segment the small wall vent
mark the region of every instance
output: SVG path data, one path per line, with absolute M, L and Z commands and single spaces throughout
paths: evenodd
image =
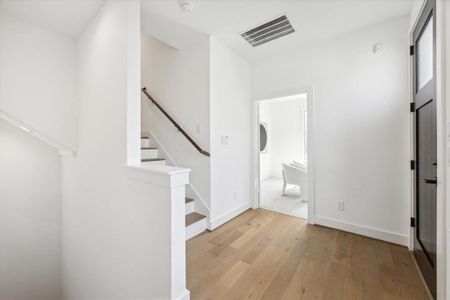
M 295 31 L 291 24 L 286 15 L 284 15 L 258 26 L 243 33 L 241 35 L 248 43 L 254 47 L 259 46 L 271 41 L 292 33 Z

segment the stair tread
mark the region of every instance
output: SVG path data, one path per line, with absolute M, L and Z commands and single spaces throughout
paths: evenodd
M 185 200 L 185 204 L 189 203 L 193 201 L 194 201 L 194 199 L 186 197 Z
M 205 218 L 207 217 L 203 215 L 195 212 L 194 212 L 185 216 L 185 225 L 186 227 L 191 225 L 192 224 Z
M 159 148 L 153 147 L 141 147 L 141 150 L 156 150 Z
M 145 159 L 141 159 L 141 162 L 146 162 L 159 161 L 163 161 L 166 159 L 160 158 L 149 158 Z

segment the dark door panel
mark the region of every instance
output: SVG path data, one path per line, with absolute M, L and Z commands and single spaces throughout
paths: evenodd
M 435 0 L 428 0 L 416 26 L 413 33 L 414 43 L 414 61 L 413 65 L 414 75 L 414 85 L 413 85 L 415 108 L 414 122 L 415 138 L 414 137 L 416 166 L 415 175 L 414 211 L 416 222 L 414 233 L 414 255 L 432 293 L 436 298 L 436 235 L 437 225 L 436 221 L 437 211 L 436 202 L 438 181 L 437 176 L 437 139 L 435 66 L 436 41 L 435 28 Z

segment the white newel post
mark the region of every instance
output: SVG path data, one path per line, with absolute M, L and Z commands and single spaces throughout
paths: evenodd
M 154 297 L 163 296 L 175 300 L 186 300 L 190 299 L 190 294 L 186 287 L 186 262 L 185 239 L 185 187 L 189 182 L 189 175 L 190 169 L 167 166 L 162 166 L 156 165 L 143 167 L 139 165 L 134 166 L 128 166 L 129 170 L 128 178 L 133 182 L 131 186 L 138 197 L 146 197 L 155 204 L 153 209 L 158 212 L 154 224 L 157 229 L 153 237 L 149 237 L 152 241 L 153 247 L 157 247 L 154 252 L 161 257 L 151 257 L 158 276 L 163 277 L 168 276 L 163 280 L 159 279 L 158 282 L 164 284 L 163 293 L 166 295 L 149 295 Z

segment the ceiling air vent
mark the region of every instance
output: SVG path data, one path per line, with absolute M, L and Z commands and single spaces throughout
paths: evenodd
M 248 43 L 254 47 L 256 47 L 289 34 L 296 32 L 295 31 L 285 14 L 282 16 L 277 18 L 258 26 L 243 33 L 241 35 Z

